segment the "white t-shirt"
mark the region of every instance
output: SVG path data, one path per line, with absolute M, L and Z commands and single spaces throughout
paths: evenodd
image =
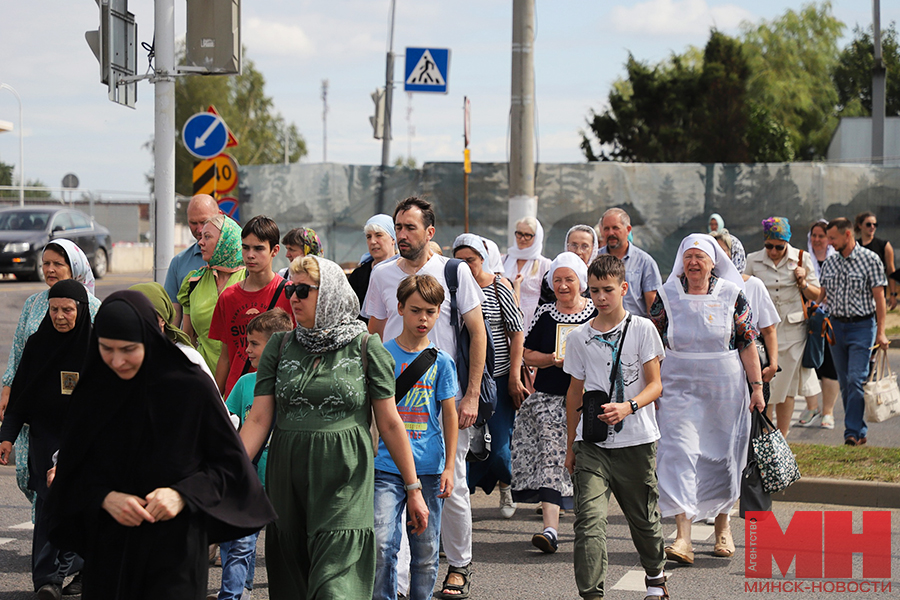
M 408 276 L 395 261 L 381 263 L 373 269 L 366 298 L 364 312 L 374 319 L 386 320 L 382 340 L 395 339 L 402 331 L 402 319 L 398 313 L 397 289 L 401 281 Z M 455 359 L 456 355 L 456 335 L 450 323 L 450 296 L 444 276 L 444 267 L 449 258 L 435 254 L 429 260 L 416 274 L 434 276 L 445 289 L 445 297 L 441 307 L 441 313 L 429 337 L 436 347 L 446 352 Z M 481 305 L 484 300 L 484 294 L 476 282 L 469 267 L 462 261 L 458 268 L 459 287 L 457 291 L 457 305 L 460 318 L 465 314 Z
M 584 391 L 609 391 L 610 373 L 613 362 L 613 346 L 618 346 L 627 316 L 609 332 L 601 332 L 593 328 L 590 321 L 575 329 L 567 338 L 565 362 L 563 368 L 566 373 L 585 382 Z M 624 402 L 630 401 L 647 386 L 642 365 L 657 357 L 662 360 L 665 355 L 663 344 L 655 327 L 649 319 L 633 315 L 628 329 L 620 362 L 619 378 L 624 387 Z M 623 448 L 657 441 L 660 435 L 655 416 L 655 406 L 650 404 L 627 416 L 622 422 L 622 428 L 619 433 L 610 425 L 607 440 L 595 444 L 604 448 Z M 582 441 L 582 422 L 580 417 L 574 441 Z
M 764 283 L 758 277 L 750 276 L 745 283 L 745 295 L 750 305 L 751 313 L 751 321 L 756 328 L 760 329 L 781 323 L 781 319 Z

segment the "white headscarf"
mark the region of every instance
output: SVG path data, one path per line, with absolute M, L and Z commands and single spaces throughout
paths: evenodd
M 672 281 L 684 274 L 684 254 L 690 249 L 697 249 L 705 253 L 713 262 L 713 269 L 718 277 L 731 282 L 738 286 L 741 290 L 745 289 L 744 281 L 734 264 L 714 238 L 707 234 L 693 233 L 684 238 L 680 244 L 672 271 L 667 281 Z
M 579 231 L 590 233 L 593 240 L 593 250 L 587 264 L 590 264 L 598 256 L 600 247 L 599 240 L 596 230 L 591 226 L 583 224 L 577 224 L 569 229 L 566 233 L 563 252 L 568 252 L 568 243 L 570 235 L 574 232 Z
M 82 283 L 90 294 L 95 294 L 95 279 L 89 262 L 83 250 L 72 241 L 64 238 L 59 238 L 51 241 L 47 245 L 58 245 L 65 251 L 69 260 L 72 279 Z
M 548 284 L 553 288 L 553 279 L 555 271 L 560 268 L 572 268 L 579 280 L 581 294 L 587 289 L 587 267 L 583 261 L 577 254 L 570 252 L 563 252 L 553 260 L 546 276 Z
M 461 247 L 469 247 L 478 253 L 486 264 L 489 263 L 488 251 L 484 243 L 484 239 L 480 236 L 470 233 L 462 233 L 454 240 L 452 248 L 454 254 L 457 249 Z
M 503 275 L 504 273 L 504 268 L 502 263 L 501 254 L 498 245 L 492 240 L 488 238 L 482 237 L 482 240 L 487 250 L 489 267 L 491 273 Z
M 815 272 L 817 278 L 821 277 L 821 268 L 812 245 L 811 238 L 811 228 L 807 235 L 808 243 L 808 250 Z M 826 244 L 826 259 L 836 253 L 836 251 L 830 244 Z M 823 226 L 827 226 L 828 221 L 824 219 L 818 219 L 815 224 L 822 224 Z
M 517 245 L 508 247 L 507 252 L 508 259 L 517 260 L 536 260 L 540 258 L 543 246 L 544 230 L 539 220 L 535 219 L 536 227 L 534 233 L 534 237 L 531 245 L 526 248 L 519 249 Z

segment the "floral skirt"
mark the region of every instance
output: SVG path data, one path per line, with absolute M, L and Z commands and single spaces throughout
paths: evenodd
M 565 396 L 534 392 L 522 404 L 517 415 L 511 443 L 512 482 L 514 500 L 518 502 L 551 502 L 567 508 L 572 507 L 573 485 L 565 464 L 567 431 L 565 401 Z

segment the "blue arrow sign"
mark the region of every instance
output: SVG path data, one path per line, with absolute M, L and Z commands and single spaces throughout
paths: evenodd
M 207 112 L 201 112 L 193 115 L 186 121 L 182 131 L 182 140 L 187 150 L 197 158 L 204 159 L 215 157 L 223 151 L 228 141 L 227 127 L 219 115 Z
M 450 49 L 424 48 L 408 48 L 405 53 L 405 68 L 404 91 L 411 92 L 427 92 L 448 93 L 448 82 Z

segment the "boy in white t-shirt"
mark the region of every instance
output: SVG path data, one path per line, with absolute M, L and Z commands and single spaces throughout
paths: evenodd
M 669 598 L 666 586 L 664 542 L 657 503 L 656 442 L 660 436 L 652 404 L 661 394 L 660 364 L 665 351 L 655 327 L 648 319 L 627 313 L 622 304 L 627 290 L 624 263 L 613 255 L 601 255 L 589 266 L 589 291 L 598 315 L 573 331 L 567 338 L 564 371 L 572 376 L 566 399 L 568 429 L 566 463 L 574 484 L 575 522 L 574 571 L 579 594 L 586 599 L 598 599 L 604 596 L 607 569 L 606 528 L 609 496 L 614 494 L 628 522 L 632 537 L 646 575 L 647 599 Z M 582 415 L 581 410 L 586 389 L 588 393 L 607 392 L 609 401 L 594 416 Z M 593 430 L 598 441 L 590 442 L 583 440 L 583 421 L 593 417 L 603 422 Z

